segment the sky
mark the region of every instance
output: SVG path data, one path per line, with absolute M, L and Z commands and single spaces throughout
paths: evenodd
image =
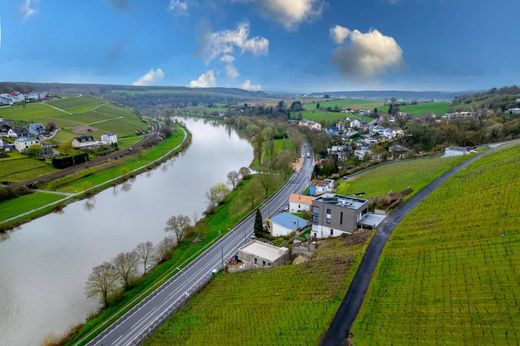
M 87 1 L 55 0 L 0 0 L 1 37 L 0 46 L 0 81 L 18 81 L 185 86 L 196 87 L 236 87 L 252 90 L 269 90 L 299 92 L 346 90 L 442 90 L 451 91 L 484 89 L 520 83 L 520 32 L 518 28 L 519 0 L 91 0 Z

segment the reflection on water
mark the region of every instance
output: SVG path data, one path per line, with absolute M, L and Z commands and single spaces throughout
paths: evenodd
M 92 268 L 122 251 L 128 251 L 144 241 L 158 242 L 165 236 L 164 225 L 168 217 L 179 214 L 192 215 L 202 213 L 206 206 L 205 192 L 218 182 L 225 182 L 227 173 L 249 164 L 252 159 L 252 149 L 249 143 L 242 139 L 233 131 L 224 126 L 198 120 L 186 119 L 186 123 L 193 135 L 191 145 L 184 154 L 163 164 L 160 169 L 155 169 L 121 185 L 105 190 L 91 199 L 75 202 L 66 207 L 61 214 L 53 213 L 29 223 L 3 237 L 9 237 L 0 243 L 0 344 L 11 345 L 37 344 L 51 332 L 60 334 L 73 325 L 82 322 L 88 314 L 96 310 L 99 306 L 97 302 L 86 298 L 84 294 L 85 281 Z

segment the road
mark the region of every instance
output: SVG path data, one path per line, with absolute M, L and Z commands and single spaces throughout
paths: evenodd
M 422 201 L 449 178 L 468 165 L 483 156 L 488 151 L 485 151 L 465 161 L 444 174 L 415 195 L 395 210 L 377 227 L 377 231 L 369 246 L 342 302 L 329 328 L 321 340 L 321 345 L 327 346 L 334 345 L 345 345 L 351 327 L 363 302 L 369 284 L 383 249 L 390 235 L 397 225 Z
M 137 344 L 147 336 L 166 318 L 189 299 L 193 294 L 210 280 L 214 269 L 220 270 L 225 260 L 236 253 L 239 247 L 249 240 L 253 234 L 254 212 L 222 238 L 179 272 L 94 339 L 88 345 L 112 345 L 117 346 Z M 287 205 L 290 193 L 303 192 L 309 183 L 313 167 L 313 159 L 305 157 L 304 163 L 300 171 L 292 176 L 284 186 L 261 207 L 262 216 L 268 217 L 278 212 Z

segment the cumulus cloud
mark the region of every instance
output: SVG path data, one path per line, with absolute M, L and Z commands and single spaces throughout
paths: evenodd
M 338 25 L 337 25 L 329 29 L 331 38 L 332 38 L 335 43 L 339 45 L 343 43 L 350 34 L 351 32 L 348 28 Z
M 197 80 L 192 80 L 188 85 L 189 87 L 196 88 L 201 88 L 214 87 L 216 84 L 216 80 L 215 73 L 213 70 L 209 70 L 201 74 Z
M 21 8 L 22 15 L 24 20 L 26 20 L 35 15 L 38 12 L 34 9 L 33 5 L 32 0 L 26 0 L 22 3 Z
M 240 85 L 240 88 L 245 90 L 252 91 L 260 91 L 261 89 L 261 85 L 259 84 L 253 84 L 250 80 L 246 80 L 245 82 Z
M 230 79 L 236 79 L 240 74 L 237 68 L 232 64 L 229 64 L 225 66 L 226 74 Z
M 295 30 L 299 24 L 305 21 L 310 21 L 321 15 L 324 4 L 324 0 L 256 0 L 266 18 L 276 20 L 289 30 Z
M 370 30 L 369 32 L 363 33 L 357 30 L 353 30 L 348 36 L 350 39 L 350 44 L 346 46 L 338 47 L 333 54 L 332 60 L 340 69 L 345 78 L 369 78 L 386 71 L 391 68 L 401 65 L 403 52 L 401 48 L 393 37 L 386 36 L 377 30 Z
M 168 7 L 168 10 L 173 13 L 177 15 L 187 15 L 189 7 L 188 2 L 187 0 L 170 0 Z
M 133 83 L 132 85 L 137 86 L 145 86 L 152 85 L 155 81 L 162 80 L 164 77 L 164 72 L 159 68 L 155 69 L 152 69 L 145 74 Z

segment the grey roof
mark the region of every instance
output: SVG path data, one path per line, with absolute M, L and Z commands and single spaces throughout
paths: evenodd
M 109 136 L 113 136 L 116 135 L 112 132 L 107 132 L 103 134 Z
M 347 196 L 327 193 L 320 196 L 314 200 L 314 203 L 320 203 L 342 207 L 357 210 L 361 208 L 368 203 L 368 200 Z
M 36 141 L 36 139 L 28 137 L 21 137 L 17 139 L 14 141 L 21 142 L 31 142 Z
M 271 222 L 282 226 L 287 228 L 293 231 L 295 231 L 302 228 L 307 226 L 308 225 L 308 221 L 306 220 L 286 212 L 284 212 L 275 216 L 270 219 Z
M 91 136 L 85 135 L 86 136 L 81 136 L 74 138 L 79 142 L 85 142 L 94 141 L 94 138 Z

